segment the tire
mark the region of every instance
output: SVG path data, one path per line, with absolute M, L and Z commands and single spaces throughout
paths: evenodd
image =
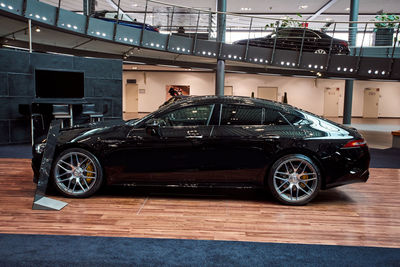
M 327 54 L 327 51 L 325 49 L 319 48 L 315 50 L 314 53 L 317 54 Z
M 291 154 L 282 157 L 273 164 L 267 176 L 267 184 L 270 191 L 274 198 L 280 202 L 287 205 L 305 205 L 315 198 L 321 187 L 321 174 L 317 165 L 307 156 L 300 154 Z
M 52 177 L 53 186 L 63 195 L 67 197 L 78 198 L 84 198 L 92 195 L 99 190 L 103 182 L 103 174 L 101 166 L 97 158 L 91 153 L 86 150 L 79 148 L 72 148 L 66 150 L 59 154 L 53 164 Z

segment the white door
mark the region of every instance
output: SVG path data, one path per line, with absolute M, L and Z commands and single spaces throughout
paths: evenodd
M 339 104 L 339 95 L 340 91 L 339 88 L 325 88 L 324 93 L 324 117 L 338 117 L 339 111 L 338 102 Z
M 138 84 L 128 83 L 126 85 L 125 104 L 125 111 L 128 112 L 133 112 L 137 113 L 138 111 Z
M 277 87 L 258 87 L 257 93 L 257 97 L 260 98 L 270 100 L 277 101 L 278 89 Z
M 233 94 L 233 86 L 225 86 L 224 89 L 224 95 L 228 96 L 232 96 Z
M 364 91 L 364 97 L 363 116 L 365 118 L 378 118 L 379 98 L 379 88 L 365 88 Z

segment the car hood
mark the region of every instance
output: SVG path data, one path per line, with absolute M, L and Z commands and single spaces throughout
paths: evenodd
M 62 129 L 59 136 L 58 141 L 59 144 L 71 143 L 78 142 L 78 143 L 85 142 L 92 140 L 93 138 L 97 139 L 99 138 L 103 139 L 114 138 L 125 133 L 124 128 L 126 128 L 126 122 L 122 120 L 110 120 L 112 121 L 98 122 L 94 123 L 84 124 L 77 125 L 71 128 Z

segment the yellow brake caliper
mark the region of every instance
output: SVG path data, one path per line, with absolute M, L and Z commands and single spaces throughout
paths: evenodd
M 94 169 L 92 164 L 89 164 L 86 168 L 86 170 L 89 172 L 86 172 L 86 176 L 89 177 L 93 177 L 94 175 Z M 94 179 L 92 178 L 86 178 L 86 181 L 89 183 Z
M 303 188 L 307 187 L 306 186 L 306 183 L 308 182 L 304 182 L 304 181 L 298 184 Z M 304 175 L 299 179 L 304 180 L 308 180 L 308 175 Z

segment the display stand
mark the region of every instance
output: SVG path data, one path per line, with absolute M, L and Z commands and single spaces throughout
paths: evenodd
M 47 137 L 46 145 L 44 150 L 39 173 L 39 177 L 33 203 L 32 210 L 60 210 L 69 203 L 52 199 L 45 196 L 46 191 L 51 171 L 52 163 L 56 145 L 57 139 L 59 135 L 61 120 L 53 120 L 50 125 Z

